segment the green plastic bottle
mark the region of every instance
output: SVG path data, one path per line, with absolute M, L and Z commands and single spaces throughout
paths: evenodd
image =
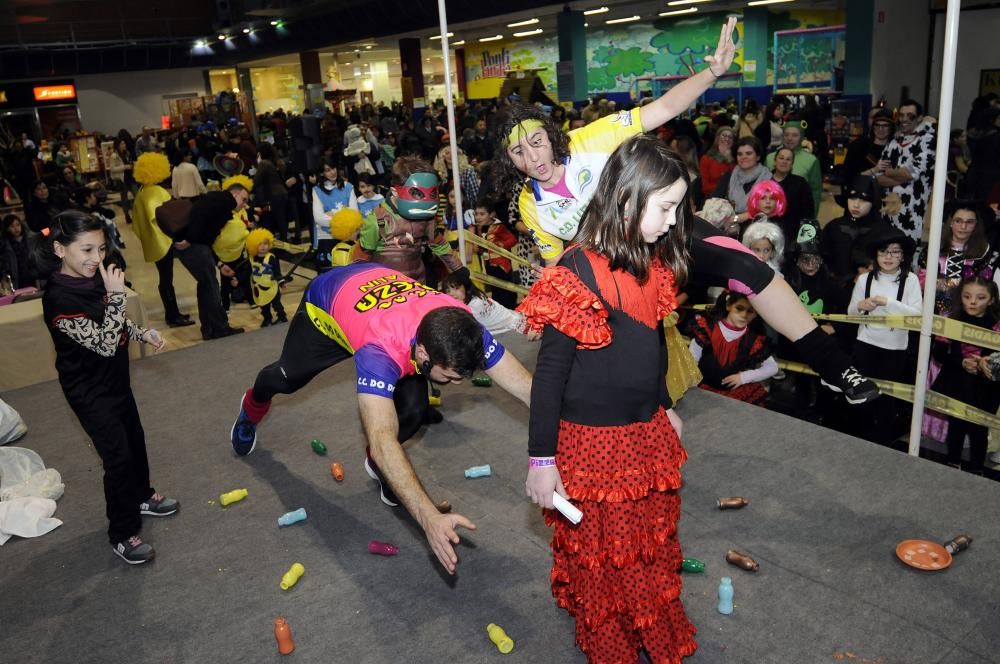
M 488 387 L 492 386 L 492 379 L 487 375 L 478 375 L 473 377 L 471 381 L 474 386 L 483 387 Z
M 705 569 L 705 565 L 702 561 L 692 558 L 683 558 L 681 566 L 681 571 L 691 573 L 704 573 Z
M 325 456 L 327 453 L 327 448 L 325 444 L 321 441 L 317 439 L 313 439 L 311 442 L 312 449 L 316 454 Z

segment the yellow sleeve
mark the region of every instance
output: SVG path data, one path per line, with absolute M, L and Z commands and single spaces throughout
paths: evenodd
M 630 137 L 643 133 L 638 107 L 629 111 L 623 111 L 606 116 L 569 133 L 569 147 L 571 154 L 575 152 L 611 154 L 618 146 Z
M 543 230 L 538 222 L 537 215 L 538 210 L 531 187 L 524 187 L 520 193 L 518 203 L 521 219 L 532 232 L 540 253 L 543 259 L 552 259 L 557 257 L 562 253 L 564 246 L 562 239 L 548 233 Z

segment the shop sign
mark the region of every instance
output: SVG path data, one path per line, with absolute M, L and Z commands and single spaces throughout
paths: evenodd
M 34 99 L 37 101 L 47 101 L 76 98 L 75 87 L 72 83 L 64 85 L 40 86 L 33 87 Z

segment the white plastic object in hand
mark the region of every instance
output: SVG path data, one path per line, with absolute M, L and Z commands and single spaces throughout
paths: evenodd
M 574 524 L 579 524 L 583 517 L 583 513 L 576 507 L 556 492 L 553 493 L 553 506 L 565 517 Z

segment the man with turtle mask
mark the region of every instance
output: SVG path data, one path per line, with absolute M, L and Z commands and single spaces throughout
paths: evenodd
M 359 246 L 369 254 L 370 260 L 399 271 L 419 282 L 426 282 L 426 271 L 421 256 L 424 245 L 453 273 L 463 267 L 444 237 L 434 237 L 434 225 L 438 207 L 438 177 L 430 164 L 418 158 L 402 157 L 393 164 L 389 197 L 373 209 L 366 217 L 359 234 Z

